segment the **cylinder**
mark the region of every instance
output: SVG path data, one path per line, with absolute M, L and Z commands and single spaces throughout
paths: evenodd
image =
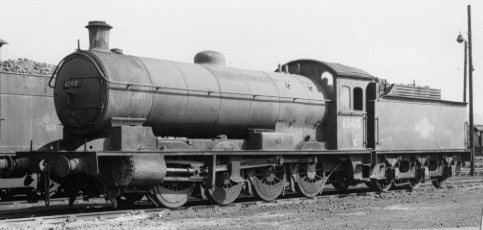
M 166 175 L 166 164 L 162 155 L 156 154 L 132 154 L 135 156 L 127 157 L 117 157 L 112 159 L 111 169 L 110 169 L 113 181 L 116 186 L 136 186 L 159 185 L 164 179 Z

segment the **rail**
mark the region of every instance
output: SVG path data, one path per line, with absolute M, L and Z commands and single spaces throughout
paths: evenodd
M 129 216 L 138 219 L 147 219 L 151 217 L 163 217 L 168 218 L 169 213 L 179 213 L 185 216 L 196 216 L 201 212 L 212 213 L 214 209 L 218 210 L 229 209 L 242 210 L 248 207 L 258 208 L 263 207 L 269 207 L 299 204 L 309 204 L 324 200 L 336 203 L 345 201 L 340 200 L 349 197 L 372 201 L 376 198 L 380 197 L 380 192 L 371 191 L 365 186 L 360 186 L 351 188 L 342 194 L 331 188 L 326 189 L 323 194 L 312 198 L 302 197 L 295 194 L 288 194 L 284 197 L 278 199 L 274 202 L 258 200 L 250 197 L 239 198 L 235 203 L 228 205 L 206 205 L 205 201 L 194 198 L 191 199 L 186 206 L 177 209 L 157 208 L 147 199 L 143 199 L 136 204 L 136 209 L 118 210 L 112 209 L 111 205 L 106 203 L 102 204 L 97 202 L 93 203 L 89 202 L 78 204 L 71 208 L 68 208 L 59 203 L 56 207 L 28 209 L 22 206 L 18 206 L 11 210 L 0 211 L 5 215 L 0 221 L 0 228 L 26 228 L 34 226 L 37 228 L 54 228 L 57 226 L 65 226 L 70 223 L 78 221 L 85 221 L 82 223 L 104 221 L 112 221 L 118 224 L 122 221 L 129 221 L 130 219 L 124 217 Z M 483 180 L 478 179 L 455 181 L 448 181 L 448 186 L 464 188 L 481 188 Z M 394 189 L 385 193 L 384 198 L 391 195 L 398 196 L 402 193 L 410 194 L 413 190 L 399 189 Z M 423 187 L 432 187 L 430 180 L 420 186 Z

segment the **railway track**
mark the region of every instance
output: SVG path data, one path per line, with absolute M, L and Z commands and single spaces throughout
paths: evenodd
M 461 169 L 457 171 L 456 172 L 456 173 L 463 174 L 467 174 L 471 171 L 470 170 L 469 168 L 463 168 L 465 169 Z M 483 172 L 483 168 L 475 168 L 475 172 L 479 172 L 479 173 Z
M 1 210 L 8 209 L 14 209 L 17 207 L 21 208 L 28 207 L 42 207 L 46 206 L 46 202 L 43 200 L 15 200 L 13 201 L 6 201 L 0 202 L 0 212 L 1 214 Z M 104 197 L 90 199 L 85 201 L 82 197 L 78 197 L 75 202 L 75 204 L 99 204 L 106 203 L 106 201 Z M 67 198 L 52 198 L 50 201 L 50 205 L 56 206 L 57 205 L 68 205 L 69 203 L 69 199 Z
M 261 201 L 251 197 L 241 197 L 238 202 L 224 206 L 215 204 L 205 201 L 193 199 L 188 202 L 186 206 L 175 209 L 157 208 L 146 199 L 141 200 L 134 209 L 126 210 L 114 210 L 110 204 L 103 202 L 99 199 L 88 201 L 78 201 L 72 209 L 67 206 L 69 200 L 63 199 L 54 199 L 51 207 L 20 207 L 22 203 L 17 203 L 17 209 L 0 210 L 0 228 L 5 227 L 10 227 L 47 226 L 82 220 L 101 221 L 106 220 L 127 219 L 131 218 L 138 219 L 143 219 L 155 216 L 160 217 L 165 216 L 172 212 L 200 211 L 213 209 L 218 210 L 249 207 L 253 205 L 263 207 L 292 204 L 298 204 L 306 202 L 313 202 L 322 199 L 326 199 L 334 201 L 348 197 L 375 197 L 382 196 L 382 192 L 375 192 L 370 190 L 363 185 L 349 189 L 343 193 L 339 193 L 335 190 L 330 188 L 320 196 L 313 198 L 300 197 L 296 194 L 289 194 L 274 201 L 270 202 Z M 453 181 L 448 181 L 447 186 L 449 189 L 458 188 L 483 188 L 483 177 L 472 179 L 461 179 L 462 177 Z M 402 189 L 395 189 L 383 194 L 387 196 L 393 193 L 408 193 L 413 191 Z M 429 189 L 433 188 L 430 181 L 421 185 L 420 190 Z
M 28 200 L 23 197 L 16 197 L 16 200 L 0 201 L 0 214 L 2 209 L 13 209 L 29 207 L 40 207 L 45 206 L 45 200 Z M 106 203 L 105 197 L 96 198 L 92 198 L 88 200 L 84 200 L 82 197 L 78 197 L 74 204 L 94 204 L 92 203 L 101 204 Z M 64 205 L 69 203 L 69 199 L 65 197 L 63 198 L 52 198 L 50 201 L 51 205 Z M 457 171 L 455 177 L 465 177 L 469 175 L 470 171 L 470 167 L 464 167 Z M 477 164 L 475 169 L 476 175 L 480 174 L 483 175 L 483 164 Z M 475 159 L 476 162 L 483 162 L 483 156 L 477 156 Z M 451 183 L 457 183 L 456 181 Z M 0 215 L 0 219 L 3 219 Z M 328 193 L 333 193 L 332 191 Z

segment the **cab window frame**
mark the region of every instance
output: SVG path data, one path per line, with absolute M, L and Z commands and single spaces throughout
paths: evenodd
M 364 90 L 360 87 L 354 87 L 353 90 L 353 107 L 352 107 L 354 111 L 364 111 Z
M 340 88 L 339 97 L 339 110 L 342 111 L 351 111 L 352 107 L 351 105 L 352 103 L 351 91 L 350 87 L 346 85 L 342 85 Z

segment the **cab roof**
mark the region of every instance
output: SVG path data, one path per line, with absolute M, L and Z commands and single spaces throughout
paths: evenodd
M 294 60 L 287 63 L 285 63 L 289 65 L 304 62 L 312 62 L 312 63 L 320 65 L 326 69 L 333 74 L 338 75 L 336 76 L 350 77 L 368 79 L 375 79 L 377 78 L 363 70 L 356 68 L 344 65 L 337 63 L 326 62 L 310 59 L 296 59 L 298 60 Z

